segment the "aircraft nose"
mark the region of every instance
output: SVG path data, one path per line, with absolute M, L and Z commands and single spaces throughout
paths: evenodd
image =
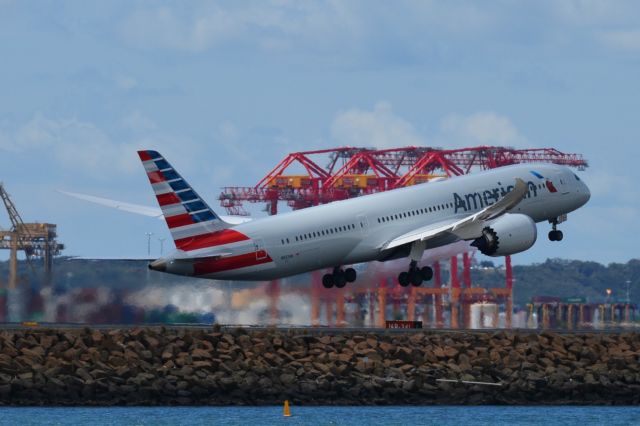
M 591 193 L 587 185 L 583 183 L 582 182 L 582 187 L 580 193 L 580 200 L 582 205 L 586 204 L 590 199 L 591 195 Z

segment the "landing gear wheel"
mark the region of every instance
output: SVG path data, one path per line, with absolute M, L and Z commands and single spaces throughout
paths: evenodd
M 341 270 L 334 274 L 334 281 L 336 288 L 344 288 L 347 282 L 344 272 L 343 273 Z
M 355 281 L 357 277 L 357 274 L 354 268 L 348 268 L 344 271 L 344 275 L 346 282 L 350 283 Z
M 422 274 L 420 270 L 418 269 L 417 269 L 409 273 L 410 277 L 410 281 L 411 283 L 414 287 L 418 287 L 422 284 L 423 280 Z
M 322 278 L 322 281 L 323 287 L 329 289 L 333 287 L 335 283 L 333 274 L 324 274 Z
M 398 282 L 402 287 L 406 287 L 410 284 L 409 277 L 409 273 L 407 272 L 401 272 L 398 276 Z
M 420 268 L 420 270 L 424 281 L 430 281 L 433 277 L 434 273 L 432 268 L 427 266 Z
M 563 237 L 563 235 L 562 231 L 557 230 L 553 230 L 549 232 L 548 237 L 550 241 L 562 241 Z

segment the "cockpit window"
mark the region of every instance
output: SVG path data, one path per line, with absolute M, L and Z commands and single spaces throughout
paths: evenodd
M 578 181 L 580 181 L 580 179 L 575 173 L 574 175 L 575 179 Z

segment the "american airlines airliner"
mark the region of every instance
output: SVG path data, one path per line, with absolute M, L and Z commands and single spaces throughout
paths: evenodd
M 433 271 L 428 265 L 419 266 L 425 250 L 466 240 L 487 256 L 511 255 L 529 249 L 537 239 L 536 222 L 548 221 L 552 227 L 548 237 L 552 241 L 561 241 L 564 235 L 556 226 L 565 220 L 567 214 L 586 204 L 590 197 L 590 191 L 584 182 L 568 168 L 551 164 L 514 165 L 336 202 L 237 224 L 226 222 L 212 210 L 160 153 L 150 150 L 138 152 L 176 246 L 175 252 L 149 263 L 149 269 L 174 274 L 221 280 L 271 280 L 320 269 L 331 269 L 322 277 L 325 288 L 340 287 L 356 280 L 356 269 L 343 266 L 366 262 L 408 258 L 407 270 L 398 274 L 398 284 L 419 286 L 433 277 Z

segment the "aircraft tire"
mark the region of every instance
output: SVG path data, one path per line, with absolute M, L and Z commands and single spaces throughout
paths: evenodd
M 323 287 L 329 289 L 333 287 L 335 283 L 333 274 L 325 274 L 324 276 L 323 274 L 322 281 Z
M 355 269 L 351 268 L 347 268 L 344 272 L 344 276 L 346 280 L 346 282 L 351 283 L 355 281 L 357 277 L 357 273 L 356 273 Z
M 548 237 L 550 241 L 562 241 L 563 237 L 563 235 L 562 231 L 558 230 L 553 230 L 549 232 Z
M 434 272 L 432 268 L 427 266 L 420 268 L 424 282 L 425 281 L 429 281 L 433 278 Z
M 402 287 L 406 287 L 410 284 L 408 272 L 401 272 L 398 276 L 398 282 Z
M 421 272 L 419 269 L 415 269 L 417 270 L 411 272 L 410 275 L 410 280 L 411 284 L 415 287 L 419 287 L 422 283 L 423 281 L 423 277 Z
M 333 280 L 335 287 L 340 288 L 346 287 L 345 286 L 347 282 L 344 271 L 343 272 L 340 268 L 339 270 L 335 270 L 333 274 Z

